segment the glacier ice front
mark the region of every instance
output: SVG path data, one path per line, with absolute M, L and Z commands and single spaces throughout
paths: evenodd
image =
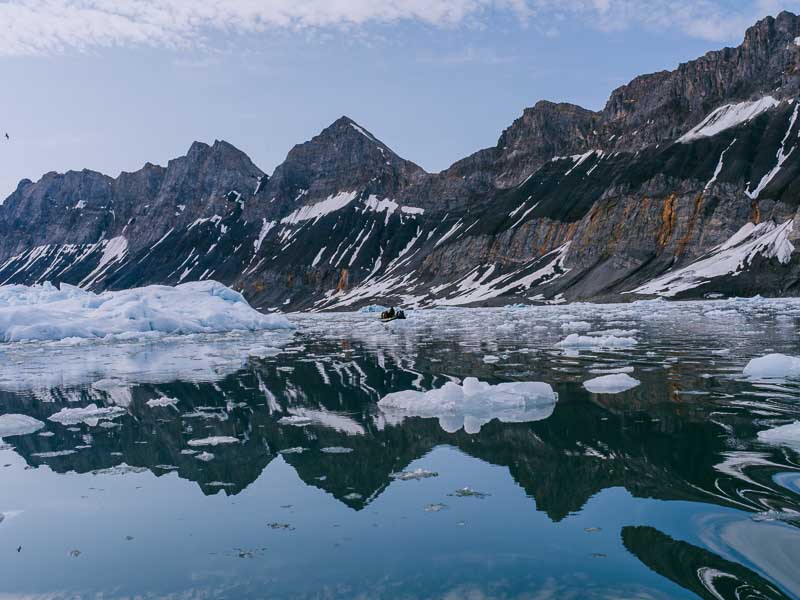
M 0 286 L 0 342 L 59 340 L 67 338 L 103 338 L 109 336 L 135 336 L 153 332 L 174 334 L 213 333 L 240 330 L 292 329 L 292 324 L 282 315 L 263 315 L 251 307 L 241 294 L 217 282 L 204 281 L 188 283 L 176 286 L 152 286 L 98 294 L 62 283 L 59 289 L 49 283 L 31 286 L 18 285 Z
M 452 433 L 462 428 L 469 434 L 478 433 L 483 425 L 494 419 L 509 423 L 531 422 L 546 419 L 552 414 L 558 397 L 549 384 L 540 382 L 516 382 L 493 385 L 468 376 L 461 385 L 453 382 L 446 383 L 443 387 L 425 392 L 411 390 L 392 393 L 383 397 L 378 404 L 390 423 L 393 417 L 401 421 L 406 417 L 438 418 L 441 429 Z

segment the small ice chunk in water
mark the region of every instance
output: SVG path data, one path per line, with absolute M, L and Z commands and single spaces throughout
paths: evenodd
M 195 447 L 204 446 L 214 446 L 226 444 L 234 444 L 239 443 L 239 439 L 231 436 L 215 436 L 201 439 L 194 439 L 187 442 L 189 446 Z
M 594 378 L 586 381 L 583 385 L 589 392 L 597 394 L 611 394 L 620 393 L 637 387 L 641 382 L 625 373 L 616 373 Z
M 784 445 L 800 451 L 800 420 L 795 422 L 759 432 L 758 439 L 763 442 L 776 445 Z
M 800 358 L 781 354 L 775 353 L 750 360 L 743 372 L 745 376 L 756 379 L 789 378 L 800 378 Z
M 278 420 L 278 424 L 283 425 L 290 425 L 298 427 L 304 427 L 312 424 L 313 421 L 309 418 L 301 416 L 293 415 L 285 416 Z
M 582 336 L 576 333 L 574 333 L 555 345 L 564 348 L 628 348 L 637 345 L 637 339 L 630 337 L 619 337 L 611 335 L 607 336 Z
M 329 454 L 344 454 L 353 452 L 353 448 L 337 447 L 326 447 L 321 449 L 321 452 Z
M 585 321 L 571 321 L 561 325 L 561 329 L 565 331 L 589 331 L 591 328 L 591 324 Z
M 166 397 L 161 397 L 148 400 L 146 403 L 149 407 L 174 407 L 178 404 L 178 399 Z
M 285 449 L 279 451 L 280 454 L 300 454 L 306 451 L 308 449 L 304 447 L 294 447 Z
M 492 364 L 496 363 L 500 361 L 499 357 L 495 355 L 485 355 L 483 358 L 483 362 L 488 364 Z
M 112 420 L 126 413 L 126 410 L 117 406 L 111 407 L 99 408 L 94 403 L 82 408 L 66 408 L 49 417 L 48 420 L 59 423 L 63 425 L 74 425 L 84 423 L 91 426 L 95 426 L 102 420 Z
M 7 414 L 5 415 L 0 415 L 0 438 L 32 434 L 42 429 L 46 424 L 34 418 L 25 415 L 17 414 Z
M 31 456 L 39 458 L 54 458 L 66 456 L 71 455 L 77 452 L 74 450 L 63 450 L 61 451 L 55 451 L 36 453 L 32 454 Z
M 438 472 L 431 471 L 420 468 L 410 471 L 404 471 L 391 474 L 391 478 L 399 481 L 420 480 L 428 478 L 436 477 L 438 476 Z
M 207 452 L 203 452 L 201 453 L 196 455 L 195 458 L 204 462 L 208 462 L 214 459 L 215 455 L 211 453 Z
M 465 487 L 457 490 L 451 494 L 447 494 L 450 496 L 461 497 L 471 497 L 481 499 L 485 498 L 490 495 L 490 494 L 477 491 L 472 489 L 473 488 Z

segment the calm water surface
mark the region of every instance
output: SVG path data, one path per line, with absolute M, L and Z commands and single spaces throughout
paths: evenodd
M 707 599 L 800 598 L 800 448 L 760 444 L 757 432 L 800 419 L 800 382 L 747 380 L 741 373 L 750 358 L 774 352 L 799 355 L 800 301 L 751 301 L 426 311 L 386 327 L 370 314 L 294 315 L 297 332 L 164 338 L 121 343 L 0 345 L 0 414 L 25 414 L 47 424 L 37 433 L 3 438 L 0 454 L 0 598 L 577 598 Z M 471 376 L 487 382 L 543 381 L 559 394 L 554 410 L 419 418 L 384 413 L 376 403 L 389 392 L 432 389 Z M 580 327 L 637 339 L 632 347 L 564 349 L 555 344 Z M 581 385 L 588 379 L 623 368 L 642 385 L 618 394 L 591 394 Z M 61 409 L 92 406 L 125 409 L 66 424 L 47 419 Z M 236 438 L 235 443 L 197 447 L 188 442 L 209 437 Z M 398 476 L 419 469 L 427 478 Z

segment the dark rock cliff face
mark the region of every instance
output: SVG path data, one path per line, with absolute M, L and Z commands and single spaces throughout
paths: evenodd
M 709 53 L 672 71 L 642 76 L 613 92 L 605 108 L 597 113 L 573 105 L 538 102 L 502 133 L 496 146 L 475 153 L 435 175 L 400 157 L 355 121 L 342 117 L 310 141 L 295 147 L 270 177 L 261 171 L 241 152 L 226 142 L 194 143 L 185 157 L 113 178 L 90 171 L 46 174 L 38 183 L 25 180 L 0 208 L 0 284 L 50 281 L 77 284 L 97 290 L 214 278 L 243 291 L 255 306 L 264 309 L 347 309 L 374 302 L 423 306 L 637 299 L 658 296 L 679 298 L 709 295 L 797 295 L 800 263 L 795 251 L 800 199 L 800 102 L 800 16 L 784 13 L 750 27 L 741 46 Z

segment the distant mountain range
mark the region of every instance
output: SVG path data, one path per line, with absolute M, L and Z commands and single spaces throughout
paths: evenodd
M 614 91 L 604 109 L 596 113 L 571 104 L 536 103 L 502 133 L 496 146 L 479 151 L 435 175 L 402 158 L 350 118 L 342 117 L 308 142 L 295 146 L 270 177 L 227 142 L 193 143 L 186 156 L 113 178 L 93 171 L 49 173 L 35 183 L 25 179 L 0 208 L 0 283 L 66 282 L 98 290 L 215 279 L 242 291 L 255 307 L 265 310 L 349 309 L 372 303 L 412 306 L 471 305 L 730 295 L 799 295 L 800 259 L 794 245 L 800 233 L 800 121 L 800 17 L 786 11 L 750 27 L 741 46 L 709 53 L 674 70 L 645 75 Z

